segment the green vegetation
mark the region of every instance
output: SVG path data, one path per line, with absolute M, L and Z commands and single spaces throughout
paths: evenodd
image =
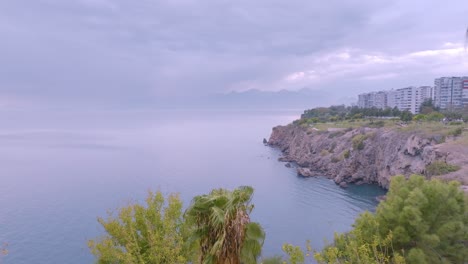
M 284 262 L 283 257 L 281 256 L 275 256 L 271 257 L 263 258 L 260 263 L 263 264 L 283 264 Z
M 150 192 L 146 200 L 146 206 L 134 204 L 121 208 L 116 216 L 109 214 L 108 219 L 98 218 L 98 222 L 104 227 L 107 235 L 97 240 L 92 240 L 87 243 L 92 252 L 97 258 L 97 263 L 166 263 L 170 264 L 175 263 L 186 263 L 188 259 L 187 250 L 184 249 L 184 233 L 185 229 L 182 214 L 182 203 L 180 199 L 177 195 L 170 195 L 165 204 L 165 200 L 161 192 L 154 194 Z
M 359 135 L 355 135 L 352 139 L 353 148 L 359 150 L 360 150 L 364 149 L 365 145 L 364 142 L 368 137 L 367 135 L 363 134 L 357 134 Z
M 379 205 L 375 214 L 367 212 L 363 214 L 356 220 L 353 230 L 346 234 L 336 235 L 334 244 L 315 254 L 315 259 L 321 263 L 465 263 L 468 259 L 468 251 L 465 246 L 468 241 L 468 203 L 457 182 L 446 183 L 436 180 L 427 181 L 421 176 L 412 175 L 407 181 L 402 175 L 393 178 L 386 200 Z
M 400 119 L 405 122 L 409 122 L 412 121 L 413 117 L 413 114 L 411 112 L 407 111 L 403 111 L 400 116 Z
M 253 209 L 253 205 L 250 203 L 254 189 L 250 187 L 241 187 L 233 191 L 222 189 L 213 190 L 210 194 L 206 195 L 197 196 L 193 199 L 192 203 L 185 213 L 186 220 L 190 228 L 190 235 L 188 241 L 199 254 L 199 263 L 209 264 L 210 263 L 216 264 L 227 263 L 238 264 L 242 263 L 249 264 L 257 263 L 257 259 L 261 252 L 265 236 L 263 229 L 258 223 L 251 222 L 249 215 Z
M 385 126 L 385 122 L 383 120 L 375 121 L 372 120 L 372 121 L 367 124 L 368 127 L 379 128 L 383 127 Z
M 333 132 L 328 135 L 328 138 L 333 139 L 331 138 L 339 137 L 345 134 L 345 131 L 341 131 L 343 130 L 339 131 Z
M 423 126 L 440 123 L 443 126 L 450 125 L 464 125 L 463 121 L 468 122 L 468 108 L 448 111 L 442 111 L 433 105 L 430 100 L 423 103 L 420 110 L 420 114 L 414 115 L 408 111 L 401 111 L 396 108 L 392 109 L 388 108 L 387 109 L 369 108 L 348 107 L 341 105 L 326 107 L 322 107 L 305 110 L 300 119 L 292 123 L 304 127 L 313 127 L 319 130 L 326 130 L 329 128 L 340 128 L 371 127 L 377 128 L 386 127 L 395 127 L 402 126 L 401 121 L 410 125 L 416 121 L 416 126 Z M 329 135 L 330 138 L 342 135 L 339 132 L 335 132 Z M 309 134 L 314 131 L 308 131 Z M 442 119 L 445 123 L 441 123 Z
M 444 117 L 445 116 L 441 113 L 437 112 L 433 112 L 431 113 L 426 116 L 425 116 L 427 121 L 441 121 Z
M 432 177 L 433 176 L 443 175 L 452 172 L 454 172 L 460 169 L 460 167 L 455 165 L 452 165 L 442 161 L 434 161 L 434 162 L 427 166 L 426 165 L 425 172 L 426 176 Z
M 347 159 L 350 157 L 350 150 L 346 150 L 343 152 L 343 156 L 346 160 Z
M 401 111 L 396 108 L 391 109 L 389 108 L 385 109 L 371 108 L 360 108 L 356 106 L 351 107 L 347 107 L 343 105 L 336 105 L 338 106 L 322 107 L 305 110 L 301 117 L 297 122 L 298 125 L 306 123 L 312 124 L 313 123 L 334 122 L 338 122 L 346 120 L 356 120 L 361 119 L 364 117 L 400 117 Z
M 462 134 L 463 130 L 461 127 L 457 127 L 459 128 L 456 128 L 450 131 L 449 134 L 449 135 L 456 136 L 460 136 Z
M 345 159 L 344 158 L 343 156 L 337 156 L 339 157 L 335 156 L 331 158 L 331 162 L 336 163 L 341 161 Z
M 99 223 L 103 226 L 107 234 L 102 238 L 88 242 L 88 246 L 97 259 L 97 263 L 140 263 L 171 264 L 192 262 L 196 263 L 211 264 L 230 263 L 235 264 L 244 263 L 248 264 L 255 263 L 260 254 L 265 236 L 263 230 L 259 224 L 251 222 L 249 215 L 253 209 L 253 205 L 249 203 L 254 190 L 250 187 L 241 187 L 233 191 L 221 189 L 214 190 L 209 194 L 195 197 L 183 216 L 182 211 L 182 203 L 177 195 L 169 195 L 166 203 L 161 191 L 154 194 L 150 192 L 146 201 L 146 206 L 132 204 L 120 209 L 117 216 L 109 215 L 108 219 L 98 218 Z
M 297 264 L 304 263 L 305 259 L 304 253 L 303 252 L 299 246 L 296 246 L 286 243 L 282 246 L 283 253 L 284 252 L 289 256 L 288 263 L 293 264 Z
M 253 191 L 252 187 L 241 187 L 232 191 L 217 189 L 205 195 L 196 196 L 184 214 L 182 214 L 182 203 L 177 195 L 169 195 L 166 202 L 161 192 L 149 193 L 145 206 L 132 204 L 119 210 L 117 217 L 110 214 L 108 219 L 98 219 L 108 234 L 96 241 L 89 241 L 90 250 L 97 258 L 97 263 L 150 263 L 255 264 L 260 255 L 265 235 L 260 225 L 250 221 L 250 214 L 253 209 L 251 202 Z M 360 215 L 350 232 L 343 234 L 336 234 L 333 244 L 327 246 L 320 252 L 314 252 L 308 240 L 305 253 L 300 247 L 285 243 L 282 248 L 286 257 L 278 256 L 263 259 L 259 263 L 270 264 L 300 264 L 313 257 L 320 263 L 465 263 L 468 259 L 468 199 L 455 181 L 448 183 L 436 180 L 427 181 L 424 177 L 414 175 L 407 179 L 402 176 L 393 177 L 386 200 L 380 203 L 375 214 L 367 212 Z

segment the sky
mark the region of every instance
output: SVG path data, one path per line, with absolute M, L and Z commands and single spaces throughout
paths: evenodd
M 432 85 L 435 77 L 468 75 L 468 55 L 465 49 L 465 36 L 468 25 L 468 2 L 464 0 L 396 0 L 386 1 L 364 0 L 331 0 L 323 1 L 301 0 L 237 0 L 168 0 L 6 0 L 0 2 L 0 109 L 58 105 L 80 107 L 111 105 L 130 106 L 152 105 L 182 98 L 193 100 L 212 95 L 252 89 L 267 91 L 310 89 L 329 94 L 329 98 L 356 97 L 360 92 L 404 87 L 412 85 Z

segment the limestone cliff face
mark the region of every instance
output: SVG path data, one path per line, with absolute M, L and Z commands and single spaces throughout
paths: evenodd
M 328 131 L 316 131 L 292 125 L 274 127 L 268 144 L 279 148 L 285 155 L 279 160 L 298 163 L 298 174 L 305 176 L 325 176 L 334 180 L 337 184 L 348 183 L 368 183 L 377 184 L 385 188 L 389 187 L 390 177 L 397 175 L 424 174 L 426 165 L 438 160 L 446 161 L 449 152 L 440 151 L 437 145 L 437 138 L 424 138 L 410 132 L 403 132 L 385 128 L 362 128 Z

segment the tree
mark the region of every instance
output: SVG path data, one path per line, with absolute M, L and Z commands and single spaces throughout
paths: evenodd
M 413 116 L 413 114 L 409 111 L 402 111 L 400 115 L 400 119 L 405 122 L 408 122 L 412 120 Z
M 401 111 L 395 106 L 392 110 L 392 115 L 395 117 L 399 117 L 401 115 Z
M 420 113 L 423 114 L 430 114 L 430 113 L 439 111 L 440 109 L 433 104 L 433 100 L 432 99 L 428 99 L 421 103 L 420 109 Z
M 407 180 L 402 176 L 397 176 L 392 179 L 387 199 L 378 206 L 375 214 L 366 212 L 357 219 L 350 234 L 338 235 L 335 239 L 335 243 L 316 255 L 317 261 L 340 260 L 349 261 L 349 263 L 390 263 L 401 262 L 401 256 L 408 263 L 466 263 L 468 259 L 468 251 L 465 247 L 468 243 L 468 203 L 463 192 L 459 187 L 459 183 L 454 182 L 446 183 L 436 180 L 427 181 L 424 177 L 413 175 Z M 369 256 L 376 261 L 362 261 L 362 256 Z M 358 256 L 361 261 L 355 262 Z
M 185 215 L 187 222 L 190 227 L 190 234 L 189 242 L 200 251 L 199 263 L 208 264 L 238 264 L 243 263 L 247 264 L 256 263 L 257 259 L 261 252 L 265 236 L 265 233 L 259 224 L 250 221 L 250 214 L 254 207 L 250 202 L 253 194 L 253 188 L 246 186 L 230 191 L 223 189 L 217 189 L 206 195 L 196 196 L 192 201 L 190 207 L 186 210 Z
M 108 219 L 98 218 L 98 222 L 102 225 L 107 233 L 102 239 L 88 241 L 88 245 L 92 252 L 97 258 L 97 263 L 134 263 L 145 264 L 149 263 L 160 264 L 187 263 L 187 256 L 184 246 L 184 228 L 182 214 L 182 203 L 180 199 L 177 195 L 169 195 L 166 203 L 161 191 L 155 194 L 149 192 L 146 202 L 146 207 L 138 204 L 132 204 L 126 207 L 120 209 L 117 216 L 110 214 Z

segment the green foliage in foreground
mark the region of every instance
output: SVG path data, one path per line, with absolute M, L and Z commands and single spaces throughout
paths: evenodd
M 161 192 L 149 193 L 145 206 L 134 204 L 121 208 L 116 216 L 109 214 L 108 219 L 98 218 L 99 223 L 103 226 L 107 234 L 100 239 L 88 241 L 88 245 L 91 251 L 97 258 L 97 263 L 162 264 L 166 263 L 171 264 L 183 263 L 224 264 L 256 263 L 262 249 L 265 233 L 259 224 L 250 221 L 250 215 L 254 205 L 250 203 L 254 189 L 250 187 L 241 187 L 232 191 L 221 189 L 214 190 L 209 194 L 195 197 L 184 215 L 182 212 L 182 203 L 177 195 L 169 195 L 166 202 Z
M 117 216 L 110 214 L 107 219 L 102 218 L 98 218 L 98 222 L 102 225 L 107 233 L 107 235 L 97 241 L 93 240 L 89 241 L 88 245 L 92 252 L 97 258 L 97 263 L 136 263 L 140 264 L 149 263 L 170 264 L 187 262 L 187 255 L 184 249 L 184 228 L 182 214 L 182 203 L 177 195 L 170 195 L 165 204 L 165 200 L 161 192 L 154 194 L 150 192 L 146 200 L 146 207 L 136 203 L 120 209 Z
M 135 263 L 139 264 L 150 263 L 254 264 L 260 255 L 265 235 L 261 225 L 251 222 L 249 216 L 254 206 L 250 203 L 253 193 L 252 187 L 242 187 L 232 191 L 217 189 L 206 195 L 196 196 L 184 215 L 182 212 L 182 203 L 177 195 L 170 195 L 166 200 L 161 193 L 149 193 L 145 206 L 133 204 L 119 210 L 116 216 L 110 214 L 107 219 L 98 218 L 108 234 L 99 239 L 89 241 L 90 250 L 97 258 L 97 263 Z M 380 203 L 375 214 L 365 212 L 356 221 L 351 231 L 345 234 L 336 234 L 333 244 L 326 247 L 320 252 L 314 252 L 313 257 L 320 263 L 409 263 L 468 263 L 468 199 L 460 189 L 457 182 L 446 183 L 436 180 L 427 181 L 424 177 L 414 175 L 407 179 L 402 176 L 393 177 L 386 200 Z M 312 249 L 308 242 L 306 254 L 297 246 L 284 244 L 282 248 L 287 258 L 278 256 L 264 259 L 260 263 L 271 264 L 300 264 L 312 257 Z
M 197 196 L 193 199 L 192 203 L 185 213 L 186 220 L 191 229 L 190 234 L 189 243 L 200 252 L 199 263 L 208 264 L 241 264 L 239 263 L 252 264 L 257 263 L 257 259 L 260 255 L 265 237 L 265 233 L 259 224 L 250 221 L 249 215 L 254 207 L 250 202 L 253 194 L 253 188 L 245 186 L 232 191 L 221 189 L 213 190 L 210 194 L 206 195 Z
M 439 263 L 466 263 L 468 259 L 468 251 L 466 247 L 468 240 L 468 207 L 463 193 L 456 182 L 446 183 L 436 180 L 426 181 L 424 177 L 413 175 L 407 180 L 402 176 L 393 177 L 387 197 L 377 208 L 376 214 L 364 213 L 356 220 L 353 230 L 346 234 L 337 235 L 334 244 L 315 254 L 315 258 L 321 263 Z

